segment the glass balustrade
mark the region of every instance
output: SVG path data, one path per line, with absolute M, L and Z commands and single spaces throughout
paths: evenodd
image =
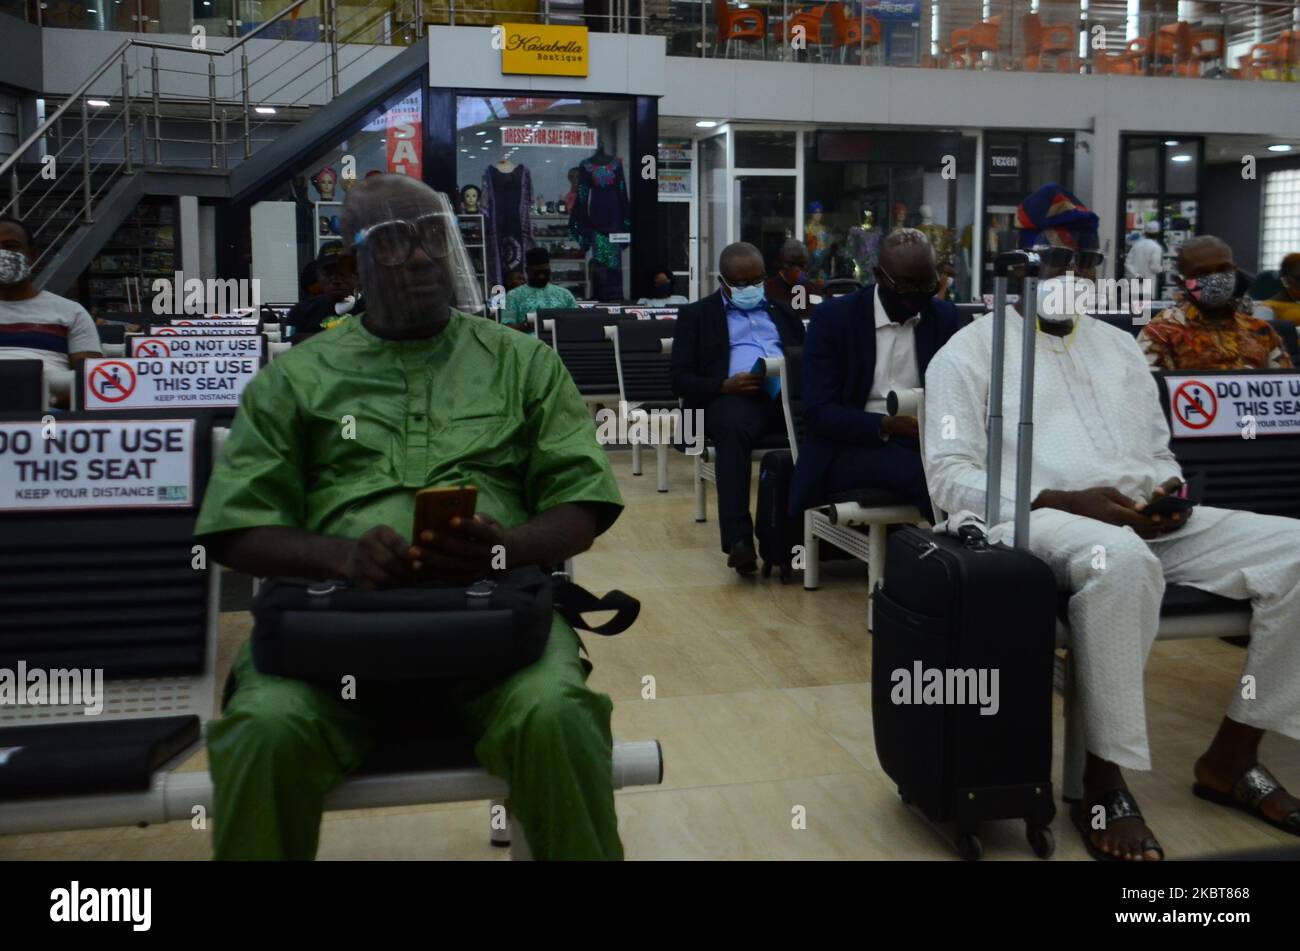
M 668 55 L 862 66 L 892 66 L 979 71 L 1010 71 L 1300 82 L 1300 2 L 1212 3 L 1175 0 L 841 0 L 819 4 L 777 0 L 422 0 L 351 0 L 334 10 L 340 42 L 404 44 L 414 40 L 407 28 L 418 12 L 427 25 L 485 26 L 508 22 L 585 24 L 594 31 L 639 33 L 665 37 Z M 0 0 L 0 10 L 48 26 L 186 35 L 196 24 L 217 35 L 243 35 L 284 7 L 281 0 Z M 269 39 L 328 40 L 331 13 L 326 0 L 312 0 L 265 32 Z

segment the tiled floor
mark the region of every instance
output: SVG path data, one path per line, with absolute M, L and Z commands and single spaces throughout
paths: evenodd
M 632 478 L 627 453 L 612 456 L 629 507 L 621 519 L 576 565 L 580 581 L 596 592 L 617 586 L 642 599 L 642 616 L 634 628 L 618 638 L 585 637 L 596 667 L 591 684 L 614 698 L 616 737 L 660 740 L 665 756 L 664 783 L 618 793 L 621 833 L 629 859 L 824 859 L 953 858 L 943 838 L 903 807 L 876 760 L 870 718 L 870 642 L 865 623 L 866 571 L 857 561 L 826 564 L 817 593 L 771 579 L 743 580 L 727 569 L 718 547 L 712 493 L 709 523 L 694 524 L 689 464 L 673 457 L 670 494 L 655 493 L 652 456 L 645 477 Z M 1217 639 L 1156 644 L 1148 671 L 1148 713 L 1155 759 L 1153 772 L 1130 774 L 1131 785 L 1171 858 L 1295 842 L 1237 812 L 1210 805 L 1190 795 L 1191 764 L 1213 732 L 1234 686 L 1244 652 Z M 331 814 L 324 820 L 319 857 L 327 859 L 438 858 L 501 860 L 508 854 L 488 845 L 488 805 L 473 803 Z M 0 837 L 0 858 L 208 858 L 209 834 L 177 822 L 166 826 Z M 986 825 L 984 837 L 987 858 L 1032 859 L 1019 822 Z M 1300 744 L 1271 735 L 1264 744 L 1264 759 L 1285 784 L 1300 790 Z M 249 631 L 247 614 L 223 615 L 222 670 Z M 1087 858 L 1075 832 L 1058 809 L 1057 860 Z M 646 676 L 654 677 L 655 699 L 641 699 Z M 204 768 L 201 754 L 185 767 Z

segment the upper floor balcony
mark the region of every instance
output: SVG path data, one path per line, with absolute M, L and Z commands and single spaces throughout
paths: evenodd
M 793 0 L 337 0 L 313 0 L 266 32 L 265 37 L 328 42 L 404 45 L 416 40 L 411 24 L 483 26 L 506 22 L 585 24 L 594 31 L 663 35 L 669 55 L 839 64 L 856 68 L 884 65 L 934 69 L 1074 73 L 1263 81 L 1300 81 L 1300 1 L 1211 3 L 1188 0 L 854 0 L 804 4 Z M 0 11 L 49 27 L 188 35 L 199 25 L 211 36 L 243 36 L 281 8 L 284 0 L 0 0 Z

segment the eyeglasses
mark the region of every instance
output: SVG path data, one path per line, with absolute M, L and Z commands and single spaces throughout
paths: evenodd
M 1033 252 L 1038 255 L 1041 263 L 1046 266 L 1062 269 L 1094 270 L 1100 267 L 1105 259 L 1105 253 L 1099 250 L 1078 250 L 1067 247 L 1045 245 L 1032 248 Z
M 377 264 L 389 267 L 400 266 L 406 263 L 417 244 L 432 258 L 444 258 L 448 255 L 445 215 L 431 214 L 419 217 L 414 220 L 396 219 L 379 222 L 362 229 L 357 234 L 353 243 L 355 247 L 368 249 Z
M 913 296 L 933 296 L 938 292 L 939 284 L 937 277 L 924 283 L 900 283 L 886 270 L 881 265 L 880 272 L 888 281 L 891 288 L 894 292 L 904 297 Z
M 765 279 L 761 278 L 752 282 L 730 282 L 725 277 L 721 280 L 726 286 L 734 290 L 738 290 L 753 287 L 765 286 Z

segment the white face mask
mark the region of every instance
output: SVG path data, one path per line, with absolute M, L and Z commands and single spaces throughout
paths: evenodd
M 1037 316 L 1041 322 L 1059 325 L 1074 325 L 1079 317 L 1092 313 L 1095 309 L 1096 301 L 1095 284 L 1091 279 L 1077 277 L 1071 273 L 1041 280 L 1037 286 Z
M 10 250 L 0 250 L 0 285 L 12 285 L 24 283 L 31 276 L 31 263 L 27 256 L 21 252 Z

